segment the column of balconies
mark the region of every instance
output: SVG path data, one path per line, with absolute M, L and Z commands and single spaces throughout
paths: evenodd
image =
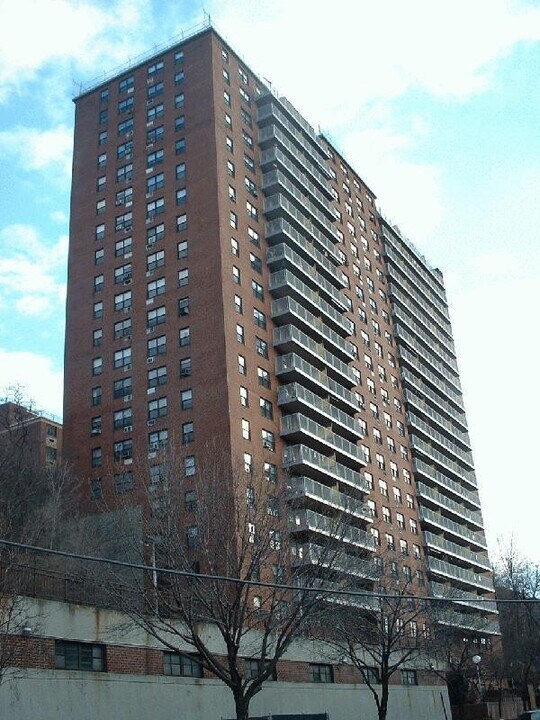
M 474 469 L 471 453 L 463 450 L 456 444 L 454 438 L 450 439 L 445 435 L 437 431 L 433 425 L 429 424 L 424 421 L 415 413 L 408 409 L 407 416 L 408 422 L 411 432 L 423 436 L 440 447 L 444 453 L 448 453 L 450 457 L 454 458 L 458 463 L 472 470 Z
M 303 559 L 313 565 L 325 537 L 337 538 L 350 555 L 343 565 L 343 572 L 369 579 L 368 565 L 359 557 L 374 548 L 365 526 L 372 519 L 361 498 L 370 489 L 360 469 L 365 465 L 364 454 L 357 442 L 363 435 L 354 416 L 359 409 L 359 399 L 350 390 L 358 381 L 349 364 L 355 357 L 355 348 L 347 339 L 352 333 L 352 324 L 345 314 L 349 306 L 341 291 L 345 285 L 337 268 L 340 261 L 333 246 L 339 241 L 335 228 L 325 151 L 294 109 L 276 98 L 268 96 L 259 100 L 259 141 L 263 174 L 264 209 L 268 243 L 267 262 L 271 270 L 269 289 L 272 296 L 271 316 L 274 323 L 274 347 L 281 353 L 276 360 L 276 375 L 283 384 L 277 392 L 281 411 L 281 436 L 286 442 L 283 463 L 290 476 L 290 531 L 296 540 L 296 547 L 303 546 Z
M 409 382 L 414 385 L 436 403 L 456 421 L 466 428 L 463 403 L 461 392 L 456 391 L 455 386 L 449 382 L 447 377 L 442 378 L 431 371 L 430 367 L 424 362 L 420 362 L 419 356 L 401 345 L 399 349 L 399 355 L 402 362 L 401 374 L 405 384 Z M 428 380 L 430 386 L 424 381 Z
M 424 537 L 426 545 L 445 555 L 449 555 L 451 559 L 457 560 L 481 570 L 491 570 L 491 566 L 488 558 L 487 553 L 476 553 L 463 546 L 448 540 L 441 536 L 425 530 Z
M 459 443 L 462 448 L 469 451 L 471 450 L 470 440 L 468 434 L 464 432 L 454 424 L 445 419 L 442 414 L 438 412 L 430 405 L 426 401 L 421 395 L 408 388 L 404 390 L 404 395 L 406 402 L 414 408 L 418 412 L 426 416 L 434 423 L 435 427 L 441 430 L 443 434 Z
M 462 500 L 473 505 L 476 509 L 480 509 L 480 503 L 477 491 L 465 487 L 460 483 L 450 478 L 431 465 L 418 458 L 413 458 L 413 467 L 417 478 L 423 478 L 431 481 L 446 492 L 447 491 L 452 495 L 456 495 Z
M 498 621 L 492 620 L 487 620 L 484 615 L 477 613 L 460 613 L 449 610 L 438 611 L 436 619 L 439 624 L 458 628 L 466 630 L 472 631 L 478 634 L 499 635 L 501 634 Z
M 297 253 L 284 243 L 281 243 L 267 249 L 266 259 L 268 265 L 273 271 L 285 269 L 289 269 L 301 273 L 304 281 L 313 288 L 317 289 L 334 307 L 343 312 L 348 309 L 347 303 L 344 296 L 339 289 L 334 283 L 329 281 L 319 273 L 314 265 L 306 261 Z
M 431 527 L 444 532 L 483 550 L 487 550 L 487 545 L 484 534 L 470 530 L 465 523 L 459 523 L 448 518 L 440 513 L 421 505 L 419 509 L 419 514 L 423 528 Z
M 444 577 L 456 582 L 456 584 L 470 586 L 477 588 L 481 588 L 494 593 L 494 587 L 490 575 L 484 575 L 465 569 L 447 561 L 441 560 L 432 556 L 427 556 L 426 562 L 429 572 L 435 575 Z
M 446 495 L 428 486 L 424 483 L 417 480 L 417 492 L 420 497 L 447 510 L 458 518 L 458 522 L 463 520 L 483 530 L 483 523 L 481 515 L 478 511 L 470 510 Z
M 431 590 L 434 597 L 443 599 L 447 599 L 458 605 L 462 605 L 498 615 L 497 604 L 495 600 L 486 599 L 484 595 L 480 595 L 476 592 L 465 591 L 443 583 L 439 583 L 435 581 L 431 581 Z

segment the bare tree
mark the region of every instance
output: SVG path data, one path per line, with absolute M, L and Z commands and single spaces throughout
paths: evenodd
M 378 576 L 374 586 L 374 597 L 378 597 L 376 607 L 359 609 L 347 604 L 334 613 L 332 624 L 332 636 L 326 639 L 345 661 L 350 663 L 359 671 L 363 681 L 369 689 L 376 705 L 379 720 L 386 720 L 389 701 L 389 689 L 391 678 L 400 670 L 416 673 L 416 668 L 423 668 L 427 666 L 426 658 L 431 656 L 433 642 L 429 628 L 428 616 L 431 610 L 425 601 L 418 600 L 413 596 L 421 594 L 412 579 L 399 573 L 396 563 L 390 557 L 380 558 Z M 415 675 L 411 675 L 410 683 L 416 681 Z
M 295 569 L 291 562 L 298 550 L 289 538 L 284 484 L 280 478 L 259 472 L 252 466 L 235 467 L 213 448 L 208 448 L 204 465 L 186 477 L 184 459 L 171 451 L 161 458 L 159 476 L 154 470 L 148 483 L 141 524 L 133 535 L 134 547 L 153 569 L 143 574 L 134 572 L 128 582 L 129 603 L 118 602 L 133 621 L 148 632 L 173 653 L 196 663 L 223 682 L 233 694 L 237 720 L 247 720 L 251 700 L 276 673 L 276 667 L 293 640 L 307 632 L 310 626 L 328 607 L 322 585 L 332 579 L 332 569 L 340 555 L 340 519 L 326 527 L 328 540 L 311 563 Z M 189 574 L 166 573 L 167 568 Z
M 522 602 L 499 603 L 500 621 L 504 653 L 510 677 L 521 692 L 524 709 L 530 709 L 529 685 L 537 686 L 540 682 L 540 566 L 519 554 L 512 544 L 503 551 L 495 573 L 496 590 L 498 599 Z

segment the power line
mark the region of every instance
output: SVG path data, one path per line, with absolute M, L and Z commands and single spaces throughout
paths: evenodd
M 366 597 L 392 600 L 393 599 L 400 600 L 409 599 L 442 602 L 458 602 L 462 599 L 458 597 L 448 597 L 444 598 L 424 595 L 380 593 L 369 591 L 338 589 L 331 589 L 323 587 L 307 587 L 256 580 L 244 579 L 212 574 L 198 573 L 193 571 L 167 568 L 100 557 L 47 548 L 8 540 L 0 538 L 0 545 L 21 549 L 33 552 L 95 563 L 105 564 L 153 573 L 158 573 L 195 579 L 216 581 L 248 586 L 263 587 L 272 589 L 324 593 L 328 595 L 341 595 L 351 597 Z M 524 604 L 540 604 L 540 599 L 492 599 L 477 597 L 474 602 L 481 602 L 503 604 L 519 603 Z M 468 598 L 463 598 L 464 602 Z

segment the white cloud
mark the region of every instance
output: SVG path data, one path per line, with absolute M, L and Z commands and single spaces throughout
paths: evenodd
M 51 219 L 55 222 L 59 223 L 60 224 L 65 224 L 67 223 L 69 219 L 67 215 L 64 211 L 59 210 L 51 213 Z
M 35 407 L 56 414 L 59 418 L 62 414 L 63 382 L 63 372 L 54 367 L 51 359 L 39 354 L 28 352 L 11 352 L 0 348 L 0 376 L 2 380 L 2 386 L 0 392 L 4 392 L 8 387 L 20 385 L 24 390 L 26 396 Z
M 61 236 L 55 243 L 48 243 L 39 237 L 35 228 L 23 225 L 11 225 L 0 231 L 0 240 L 3 250 L 0 260 L 0 300 L 4 307 L 12 305 L 22 314 L 42 317 L 46 317 L 55 309 L 55 305 L 65 296 L 65 284 L 63 280 L 66 265 L 68 240 L 67 236 Z M 57 279 L 61 276 L 62 280 Z
M 65 178 L 69 178 L 71 173 L 71 165 L 73 141 L 73 130 L 63 124 L 51 130 L 42 130 L 37 128 L 17 127 L 0 133 L 0 149 L 4 156 L 14 156 L 18 158 L 23 168 L 27 170 L 46 170 L 55 166 L 61 170 Z

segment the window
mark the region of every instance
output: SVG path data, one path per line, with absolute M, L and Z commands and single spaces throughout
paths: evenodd
M 165 209 L 165 202 L 164 198 L 158 198 L 157 200 L 153 201 L 147 203 L 146 208 L 146 217 L 148 221 L 159 215 L 164 213 Z
M 164 85 L 162 81 L 151 85 L 147 89 L 147 96 L 150 100 L 163 93 L 164 89 Z
M 246 201 L 246 207 L 248 216 L 253 219 L 258 220 L 258 211 L 256 207 L 248 201 Z
M 119 379 L 113 382 L 113 395 L 115 399 L 120 398 L 124 398 L 131 395 L 132 391 L 132 378 L 130 377 Z
M 134 122 L 132 118 L 128 118 L 130 119 L 125 120 L 118 124 L 117 131 L 117 135 L 126 135 L 130 138 L 133 134 L 133 130 Z M 130 106 L 132 109 L 132 102 Z M 132 98 L 129 99 L 132 101 Z
M 118 429 L 122 428 L 131 427 L 132 423 L 132 408 L 126 408 L 114 412 L 113 417 L 113 423 L 114 429 Z
M 253 458 L 251 454 L 246 452 L 245 452 L 243 458 L 244 456 L 244 468 L 245 472 L 251 474 L 253 470 Z
M 129 369 L 131 366 L 131 347 L 127 347 L 117 351 L 114 354 L 114 368 L 116 369 L 124 367 Z
M 78 670 L 96 672 L 106 672 L 105 659 L 105 648 L 103 645 L 60 640 L 55 640 L 55 669 Z
M 171 652 L 163 652 L 163 671 L 164 675 L 203 678 L 203 671 L 201 663 L 193 656 L 183 655 Z
M 403 514 L 398 512 L 397 514 L 396 512 L 396 519 L 397 525 L 399 529 L 404 530 L 405 528 L 405 520 Z
M 147 292 L 146 296 L 148 300 L 149 299 L 156 297 L 165 293 L 166 286 L 165 285 L 165 278 L 160 278 L 156 280 L 147 283 Z
M 256 351 L 259 355 L 267 359 L 268 357 L 268 343 L 260 338 L 256 337 L 255 345 Z
M 115 257 L 129 257 L 132 251 L 132 237 L 128 237 L 123 239 L 119 240 L 115 243 Z
M 239 343 L 244 344 L 245 342 L 245 338 L 244 329 L 242 325 L 238 324 L 236 324 L 236 338 Z
M 416 534 L 418 534 L 417 523 L 415 519 L 410 518 L 409 521 L 409 526 L 411 533 Z
M 186 163 L 184 162 L 176 165 L 176 180 L 180 180 L 185 178 L 186 176 Z
M 191 342 L 190 327 L 188 326 L 179 330 L 179 343 L 180 347 L 189 346 Z
M 263 301 L 264 299 L 264 291 L 263 286 L 254 280 L 251 281 L 252 290 L 254 297 L 259 300 Z
M 187 456 L 184 460 L 184 470 L 186 476 L 191 476 L 195 475 L 196 467 L 196 461 L 195 456 Z
M 242 386 L 241 385 L 239 389 L 240 399 L 240 404 L 245 407 L 249 407 L 249 394 L 248 389 Z
M 250 102 L 250 97 L 248 93 L 241 87 L 239 90 L 240 95 L 242 100 L 249 106 L 251 101 Z
M 97 447 L 99 448 L 93 448 L 91 451 L 91 463 L 92 467 L 98 467 L 102 465 L 102 451 L 101 447 Z
M 98 139 L 98 145 L 101 146 L 105 144 L 106 144 L 108 137 L 108 132 L 106 130 L 99 132 Z
M 178 300 L 178 314 L 180 317 L 189 315 L 190 305 L 190 297 L 183 297 Z
M 92 388 L 91 393 L 91 405 L 93 406 L 97 406 L 101 405 L 102 397 L 102 388 L 101 386 L 97 386 Z
M 246 153 L 244 153 L 244 163 L 245 167 L 252 171 L 256 170 L 255 169 L 255 163 L 253 159 Z
M 133 147 L 133 141 L 128 141 L 117 146 L 117 159 L 125 158 L 126 160 L 131 159 L 132 155 Z
M 180 364 L 179 371 L 181 377 L 186 377 L 191 375 L 192 371 L 192 361 L 190 357 L 186 358 L 180 359 Z
M 99 123 L 102 124 L 106 124 L 108 121 L 108 110 L 106 109 L 99 112 Z
M 95 376 L 99 375 L 102 373 L 103 365 L 103 358 L 101 357 L 97 357 L 92 360 L 92 375 Z
M 231 237 L 231 252 L 234 256 L 239 257 L 240 255 L 239 243 L 238 242 L 235 238 Z
M 270 389 L 271 385 L 270 375 L 268 371 L 258 366 L 257 370 L 258 378 L 258 382 L 260 386 Z
M 164 185 L 164 173 L 159 173 L 147 179 L 146 184 L 146 191 L 147 195 L 152 194 L 156 190 L 162 188 Z
M 309 666 L 309 673 L 310 681 L 316 683 L 333 683 L 334 681 L 333 669 L 332 665 L 328 664 L 311 663 Z
M 132 75 L 122 79 L 119 83 L 119 93 L 125 92 L 133 89 L 134 85 L 134 76 Z
M 273 419 L 273 408 L 272 403 L 268 400 L 260 397 L 259 403 L 260 405 L 261 415 L 269 419 Z
M 248 192 L 249 193 L 255 197 L 257 197 L 257 188 L 255 184 L 251 179 L 246 176 L 245 177 L 245 186 Z
M 182 444 L 191 444 L 194 440 L 194 423 L 191 421 L 182 424 Z
M 361 669 L 362 680 L 366 683 L 368 683 L 371 685 L 376 684 L 380 684 L 380 678 L 379 671 L 377 667 L 369 667 L 369 666 Z
M 393 487 L 393 491 L 394 499 L 396 505 L 402 505 L 402 496 L 401 491 L 398 487 Z
M 118 232 L 122 231 L 126 232 L 132 229 L 132 212 L 128 212 L 116 217 L 115 222 L 115 231 Z
M 260 273 L 262 272 L 262 263 L 261 259 L 252 253 L 249 254 L 251 268 L 257 272 Z
M 158 104 L 152 107 L 148 108 L 147 113 L 147 122 L 151 124 L 155 120 L 163 116 L 164 112 L 164 107 L 163 103 Z
M 245 375 L 247 374 L 247 366 L 245 357 L 242 355 L 238 355 L 238 370 L 240 374 Z
M 395 543 L 393 534 L 385 533 L 385 539 L 388 550 L 395 550 Z
M 115 442 L 113 447 L 114 451 L 114 459 L 118 461 L 131 458 L 132 454 L 133 444 L 131 439 L 123 440 L 124 441 Z
M 167 383 L 167 370 L 166 366 L 163 366 L 147 371 L 148 388 L 154 388 L 163 385 Z
M 168 412 L 168 403 L 166 397 L 162 397 L 148 402 L 148 420 L 154 420 L 161 417 L 165 417 Z
M 187 215 L 185 212 L 183 215 L 177 216 L 176 223 L 176 225 L 177 231 L 181 231 L 186 230 L 188 222 Z
M 105 225 L 103 224 L 99 224 L 101 225 L 96 226 L 95 233 L 95 239 L 98 240 L 103 240 L 105 236 Z
M 178 271 L 178 287 L 183 287 L 188 285 L 189 281 L 189 270 L 188 268 L 184 268 Z
M 186 146 L 186 142 L 185 138 L 181 138 L 175 141 L 175 154 L 177 155 L 182 154 L 185 152 Z
M 101 328 L 94 330 L 92 335 L 93 343 L 92 343 L 94 347 L 100 346 L 102 343 L 103 335 L 103 331 Z
M 389 524 L 391 524 L 392 520 L 391 519 L 391 513 L 389 508 L 384 506 L 382 508 L 382 513 L 383 521 Z
M 380 492 L 384 497 L 388 497 L 388 487 L 386 481 L 379 479 L 379 488 Z
M 149 443 L 149 448 L 151 451 L 155 451 L 159 449 L 159 447 L 166 447 L 168 444 L 168 429 L 161 429 L 163 430 L 156 431 L 149 433 L 148 437 Z
M 247 440 L 251 440 L 250 426 L 250 422 L 246 419 L 242 418 L 241 423 L 242 437 Z
M 147 341 L 147 352 L 148 358 L 154 357 L 160 355 L 166 354 L 166 335 L 158 336 Z
M 151 168 L 159 164 L 163 163 L 164 157 L 164 152 L 162 148 L 151 153 L 147 154 L 147 167 Z
M 401 673 L 402 685 L 418 685 L 417 670 L 402 670 Z
M 164 265 L 165 263 L 165 250 L 160 250 L 147 256 L 147 271 L 150 272 Z
M 131 471 L 128 471 L 120 473 L 114 475 L 114 484 L 115 492 L 119 494 L 131 491 L 133 488 L 133 475 Z
M 132 268 L 130 262 L 115 269 L 114 274 L 114 278 L 115 284 L 119 284 L 125 281 L 127 285 L 130 283 L 126 281 L 131 281 L 132 275 Z
M 263 449 L 264 448 L 271 451 L 275 451 L 275 440 L 274 433 L 263 428 L 261 432 L 262 438 Z
M 272 482 L 273 483 L 277 482 L 277 467 L 274 463 L 264 462 L 263 468 L 263 472 L 264 476 L 268 482 Z
M 103 153 L 98 156 L 97 165 L 100 169 L 105 167 L 107 163 L 107 153 Z
M 131 318 L 127 318 L 127 319 L 119 321 L 114 324 L 114 338 L 119 339 L 123 337 L 130 337 L 132 330 L 132 325 Z
M 257 326 L 263 329 L 266 329 L 266 314 L 254 307 L 253 311 L 254 321 Z
M 156 62 L 147 67 L 147 75 L 151 75 L 164 69 L 164 61 L 160 60 Z

